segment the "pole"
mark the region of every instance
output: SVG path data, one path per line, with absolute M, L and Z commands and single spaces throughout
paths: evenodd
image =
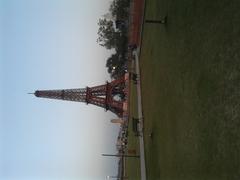
M 113 155 L 115 154 L 102 154 L 102 156 L 107 156 L 120 157 L 133 157 L 138 158 L 141 156 L 137 155 L 132 155 L 118 154 Z
M 121 178 L 118 176 L 109 176 L 109 175 L 105 178 L 110 179 L 115 179 L 113 178 L 118 179 L 120 180 Z M 122 177 L 122 179 L 128 179 L 128 177 Z
M 147 20 L 149 19 L 145 20 L 145 23 L 160 24 L 166 24 L 167 22 L 167 17 L 166 15 L 163 19 L 159 20 Z

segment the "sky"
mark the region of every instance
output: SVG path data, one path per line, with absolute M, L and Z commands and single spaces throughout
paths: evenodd
M 27 94 L 38 89 L 56 89 L 79 88 L 102 84 L 109 80 L 109 76 L 105 67 L 106 59 L 111 53 L 96 43 L 98 26 L 98 19 L 107 12 L 111 0 L 0 0 L 0 180 L 83 180 L 102 180 L 108 175 L 117 175 L 117 158 L 103 157 L 102 153 L 116 154 L 115 146 L 118 132 L 118 126 L 110 123 L 110 119 L 117 116 L 98 107 L 81 103 L 46 99 Z

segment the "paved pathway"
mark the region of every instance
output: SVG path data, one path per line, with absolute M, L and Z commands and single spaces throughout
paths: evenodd
M 137 103 L 138 111 L 139 125 L 138 123 L 139 127 L 138 128 L 140 132 L 139 140 L 140 144 L 140 157 L 141 175 L 141 180 L 146 180 L 146 173 L 145 158 L 144 147 L 143 130 L 143 117 L 142 108 L 141 91 L 141 83 L 139 65 L 139 48 L 138 50 L 134 52 L 135 60 L 135 64 L 136 74 L 138 75 L 137 88 L 137 98 L 138 102 Z

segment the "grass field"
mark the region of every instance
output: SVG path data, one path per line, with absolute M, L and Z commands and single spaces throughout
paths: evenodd
M 129 180 L 139 180 L 140 178 L 140 159 L 138 158 L 126 158 L 126 170 L 127 168 L 126 175 Z M 132 122 L 131 118 L 129 119 L 128 132 L 128 149 L 133 150 L 133 149 L 136 150 L 136 155 L 139 155 L 139 146 L 138 137 L 134 134 L 132 126 Z M 137 116 L 137 105 L 136 107 L 137 99 L 137 93 L 136 86 L 131 82 L 130 86 L 131 91 L 130 104 L 130 117 L 138 117 Z
M 154 24 L 144 24 L 143 38 L 140 61 L 142 80 L 143 107 L 145 120 L 144 124 L 147 176 L 149 180 L 167 179 L 172 180 L 178 179 L 189 180 L 240 179 L 240 0 L 235 0 L 180 0 L 147 0 L 145 19 L 157 20 L 168 14 L 168 25 Z M 148 136 L 150 132 L 154 133 L 152 139 Z

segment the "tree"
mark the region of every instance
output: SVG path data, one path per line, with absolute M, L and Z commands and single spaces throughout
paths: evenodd
M 112 56 L 111 56 L 107 59 L 106 66 L 108 69 L 108 73 L 112 76 L 110 77 L 115 79 L 121 76 L 125 73 L 124 68 L 125 61 L 119 54 L 115 53 L 116 54 L 112 54 Z
M 128 19 L 129 7 L 130 1 L 128 0 L 113 0 L 113 1 L 110 6 L 109 11 L 111 12 L 112 16 L 116 17 L 118 19 L 124 20 Z
M 115 49 L 115 54 L 113 54 L 107 59 L 106 66 L 111 77 L 115 79 L 118 78 L 124 74 L 126 69 L 127 69 L 127 62 L 128 38 L 128 24 L 129 10 L 130 0 L 113 0 L 113 1 L 109 9 L 109 13 L 105 14 L 103 18 L 99 19 L 98 26 L 99 24 L 97 43 L 98 41 L 99 45 L 103 46 L 107 49 Z
M 104 18 L 103 19 L 99 19 L 98 25 L 99 25 L 98 33 L 98 37 L 97 42 L 102 46 L 106 47 L 108 49 L 114 48 L 115 46 L 115 38 L 116 34 L 113 24 L 114 23 L 110 20 L 108 20 Z
M 119 64 L 119 59 L 118 54 L 113 54 L 107 59 L 106 66 L 108 69 L 108 73 L 112 74 L 111 73 L 117 68 L 118 65 L 119 67 L 120 62 Z

